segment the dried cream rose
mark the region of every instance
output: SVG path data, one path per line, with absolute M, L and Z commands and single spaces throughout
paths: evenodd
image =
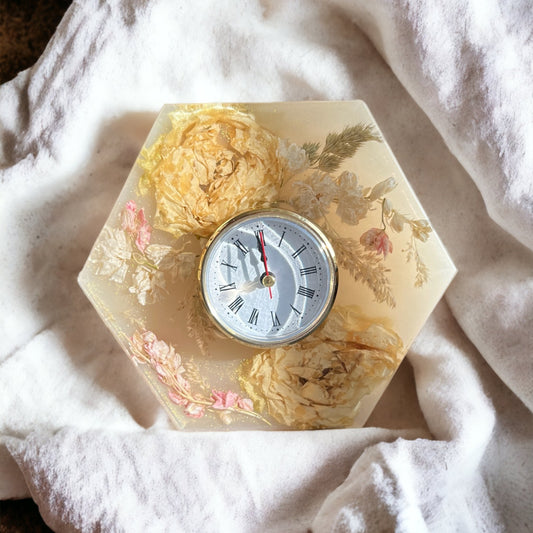
M 279 138 L 260 126 L 251 115 L 231 107 L 216 106 L 193 110 L 179 111 L 171 114 L 172 130 L 159 137 L 155 143 L 141 154 L 140 165 L 145 171 L 141 180 L 141 190 L 146 191 L 148 187 L 153 187 L 157 205 L 154 227 L 167 231 L 178 237 L 186 233 L 207 237 L 223 222 L 239 211 L 269 205 L 276 198 L 281 183 L 282 165 L 277 155 Z
M 403 346 L 399 337 L 383 325 L 362 318 L 355 308 L 340 307 L 333 310 L 324 327 L 299 344 L 264 351 L 244 363 L 241 369 L 241 383 L 244 389 L 260 409 L 266 408 L 267 412 L 280 422 L 294 428 L 309 429 L 346 427 L 352 424 L 362 398 L 391 377 L 403 355 Z

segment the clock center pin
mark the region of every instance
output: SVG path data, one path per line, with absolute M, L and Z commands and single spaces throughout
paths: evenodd
M 275 285 L 276 279 L 274 274 L 270 272 L 271 273 L 267 274 L 266 273 L 262 275 L 260 280 L 263 286 L 266 287 L 272 287 Z

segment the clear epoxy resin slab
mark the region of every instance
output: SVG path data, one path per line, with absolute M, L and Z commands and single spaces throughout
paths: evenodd
M 363 426 L 416 336 L 457 271 L 364 102 L 360 101 L 171 105 L 164 105 L 80 274 L 78 282 L 109 329 L 180 429 L 309 429 Z M 218 234 L 208 272 L 200 274 L 200 261 Z M 283 226 L 283 219 L 262 217 L 262 213 L 272 213 L 295 213 L 297 222 Z M 311 322 L 313 312 L 321 323 L 302 339 L 297 330 Z M 334 268 L 338 269 L 336 297 L 331 307 L 331 281 Z M 253 213 L 246 223 L 228 224 L 244 212 Z M 275 336 L 298 339 L 290 344 L 275 344 Z M 268 339 L 268 344 L 245 343 L 248 334 L 251 339 Z M 231 338 L 231 331 L 239 331 L 239 339 Z M 206 296 L 216 304 L 206 307 Z M 209 313 L 215 308 L 219 323 Z

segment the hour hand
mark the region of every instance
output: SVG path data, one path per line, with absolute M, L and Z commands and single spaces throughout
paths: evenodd
M 267 261 L 265 249 L 264 240 L 263 230 L 257 230 L 255 233 L 256 236 L 258 249 L 260 253 L 261 257 L 261 260 L 264 264 Z

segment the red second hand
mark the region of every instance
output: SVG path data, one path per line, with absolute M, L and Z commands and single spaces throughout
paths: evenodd
M 265 272 L 268 277 L 269 273 L 267 265 L 267 261 L 263 236 L 263 231 L 259 232 L 262 251 L 263 260 L 265 267 Z M 268 288 L 269 290 L 270 299 L 272 299 L 272 293 L 270 285 Z

